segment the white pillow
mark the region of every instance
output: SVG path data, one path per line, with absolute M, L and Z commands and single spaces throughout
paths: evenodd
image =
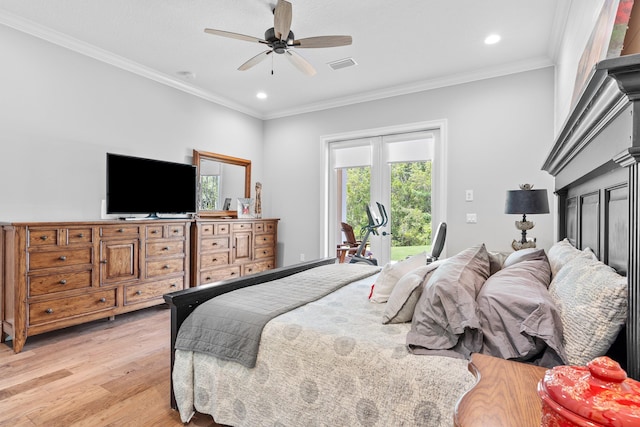
M 412 256 L 404 260 L 394 263 L 387 263 L 382 270 L 375 282 L 373 292 L 370 301 L 376 303 L 383 303 L 387 302 L 394 287 L 403 275 L 415 269 L 426 264 L 426 252 L 422 252 L 422 253 Z
M 552 299 L 560 311 L 563 329 L 565 350 L 570 365 L 584 365 L 596 357 L 604 355 L 615 340 L 627 318 L 627 278 L 618 274 L 610 267 L 590 257 L 578 256 L 565 264 L 558 272 L 550 284 L 549 289 Z
M 438 260 L 426 265 L 422 266 L 406 274 L 401 278 L 393 289 L 390 295 L 383 314 L 382 324 L 393 323 L 405 323 L 411 321 L 415 307 L 421 295 L 424 283 L 428 281 L 434 270 L 445 260 Z
M 552 277 L 555 277 L 559 270 L 570 261 L 577 257 L 581 257 L 591 259 L 597 259 L 591 251 L 582 251 L 574 247 L 567 238 L 563 240 L 555 243 L 549 250 L 547 255 L 551 268 Z

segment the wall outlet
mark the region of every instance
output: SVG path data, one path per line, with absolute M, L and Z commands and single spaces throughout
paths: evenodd
M 474 197 L 473 192 L 473 190 L 466 190 L 465 193 L 465 201 L 473 201 Z
M 472 224 L 478 223 L 477 222 L 477 214 L 475 213 L 467 213 L 466 216 L 466 222 Z
M 306 254 L 302 253 L 300 255 L 300 261 L 305 261 L 305 255 Z

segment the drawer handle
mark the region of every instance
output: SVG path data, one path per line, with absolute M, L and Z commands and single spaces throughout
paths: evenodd
M 217 242 L 213 242 L 212 245 L 212 246 L 216 246 L 219 244 Z
M 63 279 L 58 282 L 62 285 L 65 285 L 67 282 L 67 280 Z
M 106 298 L 103 297 L 99 299 L 99 302 L 104 303 L 106 302 Z
M 230 275 L 233 276 L 237 273 L 234 272 L 231 272 Z
M 141 295 L 142 293 L 142 291 L 140 290 L 138 290 L 134 293 L 137 295 Z
M 63 255 L 64 256 L 60 256 L 59 259 L 59 260 L 64 261 L 68 258 L 67 257 Z
M 165 248 L 164 246 L 162 250 L 164 251 L 168 251 L 170 249 L 167 245 Z
M 268 251 L 263 251 L 263 255 L 264 253 L 266 256 L 267 252 Z
M 55 311 L 51 308 L 47 308 L 45 311 L 45 313 L 50 314 L 51 314 Z
M 263 241 L 266 242 L 267 240 L 267 238 L 263 238 Z
M 248 270 L 249 274 L 250 273 L 254 270 L 250 268 Z
M 212 261 L 212 262 L 216 262 L 217 260 L 217 258 L 213 258 Z
M 157 230 L 152 230 L 152 234 L 158 234 L 159 231 Z
M 173 231 L 174 235 L 175 233 L 179 233 L 179 230 L 178 229 L 174 229 Z
M 166 264 L 168 265 L 164 265 L 163 268 L 164 269 L 169 269 L 170 267 L 170 265 Z
M 119 231 L 117 232 L 124 233 L 125 230 L 122 228 L 121 228 L 117 230 Z
M 77 237 L 79 238 L 83 238 L 84 236 L 84 234 L 83 233 L 79 233 Z
M 211 280 L 211 276 L 210 278 L 209 276 L 204 279 L 207 281 Z
M 105 264 L 109 263 L 108 262 L 108 260 L 106 259 L 102 260 L 101 259 L 100 263 Z
M 48 236 L 46 235 L 42 235 L 40 238 L 41 240 L 46 241 L 48 238 Z
M 176 288 L 177 286 L 177 284 L 175 283 L 173 283 L 169 286 L 172 288 Z

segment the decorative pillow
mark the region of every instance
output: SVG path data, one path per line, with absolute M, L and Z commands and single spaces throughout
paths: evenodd
M 484 244 L 465 250 L 450 258 L 437 268 L 427 283 L 417 304 L 413 317 L 411 328 L 406 341 L 411 352 L 418 354 L 433 354 L 433 350 L 448 350 L 452 357 L 469 357 L 471 352 L 478 352 L 483 344 L 476 302 L 476 297 L 483 284 L 489 276 L 490 270 L 489 257 Z
M 415 269 L 426 264 L 426 252 L 421 253 L 410 257 L 404 260 L 394 263 L 387 263 L 382 270 L 375 282 L 373 292 L 370 301 L 377 303 L 383 303 L 387 302 L 392 290 L 402 276 Z
M 508 253 L 502 252 L 488 252 L 490 264 L 490 275 L 494 274 L 503 268 L 503 264 L 507 257 L 508 257 Z
M 544 250 L 545 249 L 527 248 L 512 252 L 506 259 L 503 264 L 503 268 L 506 268 L 515 264 L 522 261 L 533 260 L 544 260 L 548 264 L 548 260 Z M 547 286 L 549 283 L 547 280 Z M 550 273 L 550 266 L 549 271 Z
M 424 283 L 426 283 L 431 276 L 433 272 L 445 260 L 438 260 L 426 265 L 422 266 L 406 274 L 401 278 L 393 289 L 389 298 L 383 314 L 382 324 L 393 323 L 403 323 L 411 321 L 415 307 L 422 293 Z
M 525 259 L 503 269 L 487 279 L 478 295 L 477 300 L 483 335 L 482 353 L 506 359 L 512 359 L 520 361 L 533 361 L 537 359 L 542 366 L 551 367 L 565 363 L 566 358 L 563 346 L 562 324 L 559 313 L 547 289 L 551 279 L 550 267 L 543 250 L 535 250 L 517 258 L 531 257 L 533 252 L 543 252 L 537 259 Z
M 548 257 L 551 268 L 552 277 L 554 277 L 563 266 L 576 257 L 580 257 L 594 259 L 594 254 L 590 251 L 585 252 L 575 248 L 565 237 L 565 239 L 552 245 L 548 252 Z
M 615 340 L 627 317 L 627 278 L 618 274 L 610 267 L 599 261 L 584 257 L 576 257 L 565 265 L 553 279 L 549 288 L 551 296 L 560 312 L 564 333 L 564 345 L 569 363 L 575 365 L 584 365 L 596 357 L 604 355 Z

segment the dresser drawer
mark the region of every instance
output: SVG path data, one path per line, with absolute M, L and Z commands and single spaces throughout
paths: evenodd
M 264 223 L 262 222 L 256 222 L 254 225 L 254 231 L 257 233 L 263 233 L 264 231 Z
M 163 238 L 163 228 L 165 228 L 161 225 L 157 225 L 153 226 L 146 226 L 145 228 L 145 232 L 146 238 L 150 240 L 153 239 L 159 239 Z
M 253 263 L 244 265 L 243 268 L 243 276 L 246 275 L 253 274 L 275 268 L 275 264 L 273 259 L 267 260 L 260 262 Z
M 184 288 L 183 277 L 158 281 L 138 285 L 126 286 L 124 291 L 125 305 L 137 303 L 148 300 L 158 298 L 167 293 L 173 292 Z
M 68 244 L 72 245 L 79 244 L 90 244 L 93 240 L 93 234 L 91 228 L 84 228 L 80 229 L 67 229 L 67 240 Z
M 230 230 L 230 224 L 226 223 L 221 223 L 223 224 L 216 224 L 215 227 L 215 234 L 218 235 L 224 235 L 229 234 Z
M 29 247 L 48 246 L 53 246 L 57 245 L 58 241 L 58 237 L 59 229 L 29 229 L 28 238 L 29 243 Z
M 240 266 L 229 267 L 229 268 L 214 270 L 202 271 L 200 275 L 200 284 L 204 284 L 238 277 L 240 276 Z
M 116 307 L 116 289 L 111 289 L 73 297 L 69 297 L 34 303 L 29 304 L 29 324 L 32 325 L 42 324 L 72 317 L 110 309 Z
M 263 248 L 256 248 L 255 253 L 255 258 L 258 259 L 269 258 L 274 257 L 274 248 L 272 247 L 265 247 Z
M 210 224 L 202 224 L 200 227 L 200 235 L 203 236 L 212 236 L 214 233 L 215 228 L 215 224 L 214 224 L 208 223 Z
M 276 229 L 276 224 L 278 224 L 274 221 L 267 221 L 269 222 L 264 222 L 264 231 L 268 233 L 275 233 Z
M 55 274 L 45 275 L 32 275 L 28 277 L 28 282 L 29 296 L 36 296 L 82 288 L 91 288 L 92 280 L 92 274 L 91 270 L 81 271 Z
M 172 259 L 153 261 L 147 261 L 146 265 L 147 271 L 146 269 L 147 277 L 154 277 L 171 274 L 175 273 L 184 272 L 184 258 L 176 258 Z
M 229 249 L 230 245 L 229 244 L 229 237 L 220 237 L 214 238 L 202 239 L 201 244 L 201 249 L 200 247 L 201 252 L 209 252 Z
M 254 239 L 255 241 L 255 245 L 256 247 L 267 246 L 273 246 L 275 242 L 275 236 L 272 234 L 264 234 L 262 235 L 256 235 Z
M 253 225 L 252 223 L 248 223 L 242 222 L 244 223 L 233 223 L 233 231 L 250 231 L 253 229 Z
M 100 233 L 102 237 L 118 237 L 116 238 L 124 237 L 122 238 L 138 237 L 140 232 L 139 230 L 139 226 L 130 225 L 126 226 L 122 226 L 106 227 L 102 227 Z
M 202 269 L 218 266 L 229 265 L 229 252 L 219 252 L 221 253 L 201 254 L 200 257 L 200 265 Z
M 162 242 L 154 242 L 146 244 L 146 256 L 149 257 L 169 255 L 174 255 L 183 254 L 185 251 L 185 241 L 164 241 Z
M 29 254 L 28 269 L 30 271 L 44 268 L 61 267 L 85 264 L 91 264 L 92 260 L 92 250 L 91 246 L 86 248 L 70 249 L 55 251 L 32 252 Z
M 169 238 L 176 237 L 181 237 L 185 236 L 185 226 L 181 225 L 169 225 L 167 228 L 167 236 L 165 236 Z

